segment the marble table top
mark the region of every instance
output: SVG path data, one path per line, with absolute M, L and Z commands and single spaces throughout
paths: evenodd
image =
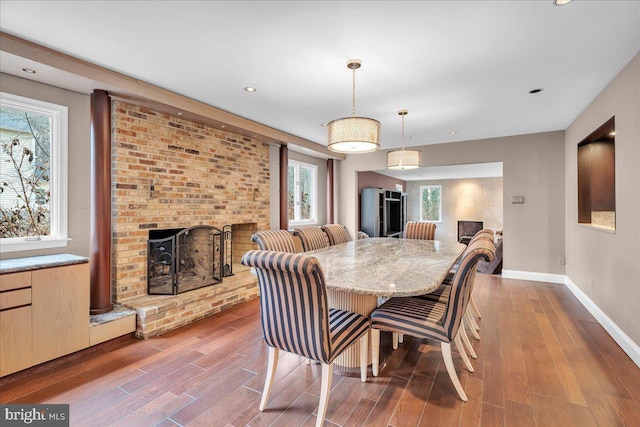
M 366 238 L 307 252 L 318 259 L 323 269 L 327 288 L 339 291 L 383 297 L 418 295 L 434 291 L 440 285 L 455 262 L 466 247 L 462 243 L 423 240 L 388 238 Z
M 50 255 L 18 258 L 0 260 L 0 274 L 5 274 L 18 272 L 35 270 L 45 268 L 50 268 L 68 265 L 85 263 L 89 262 L 89 258 L 68 254 L 56 254 Z

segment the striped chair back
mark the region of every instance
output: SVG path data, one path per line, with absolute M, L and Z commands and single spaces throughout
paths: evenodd
M 255 233 L 251 236 L 251 240 L 257 243 L 259 248 L 263 250 L 267 250 L 285 252 L 294 253 L 296 252 L 293 237 L 287 230 L 266 230 Z
M 470 243 L 478 239 L 487 239 L 493 242 L 494 240 L 494 231 L 491 229 L 482 229 L 476 233 L 472 238 L 470 242 Z
M 329 240 L 326 233 L 318 226 L 307 226 L 294 229 L 294 235 L 299 237 L 301 241 L 303 250 L 305 252 L 317 249 L 324 248 L 329 246 Z
M 409 239 L 435 240 L 435 236 L 436 224 L 427 222 L 418 222 L 410 221 L 407 222 L 404 234 L 404 238 Z
M 492 241 L 484 239 L 476 239 L 476 241 L 470 242 L 462 256 L 457 270 L 453 277 L 451 287 L 450 294 L 442 321 L 443 331 L 444 335 L 443 340 L 447 342 L 451 341 L 456 335 L 467 306 L 470 300 L 477 269 L 477 265 L 481 260 L 490 262 L 494 259 L 495 253 L 495 247 Z
M 254 267 L 257 273 L 260 295 L 261 319 L 266 342 L 270 346 L 326 363 L 331 363 L 332 357 L 329 334 L 329 312 L 324 277 L 319 261 L 311 256 L 270 251 L 259 251 L 253 250 L 245 253 L 241 261 L 243 265 Z
M 342 243 L 345 243 L 351 240 L 346 229 L 343 225 L 337 224 L 328 224 L 320 227 L 326 234 L 329 240 L 329 245 L 331 246 Z

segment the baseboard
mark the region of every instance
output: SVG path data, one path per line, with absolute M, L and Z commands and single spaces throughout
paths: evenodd
M 594 317 L 598 322 L 634 362 L 640 368 L 640 347 L 623 332 L 611 318 L 610 318 L 583 292 L 570 278 L 565 276 L 565 284 L 567 287 L 581 303 Z
M 524 280 L 563 284 L 567 287 L 580 302 L 632 360 L 640 368 L 640 347 L 623 332 L 611 318 L 610 318 L 567 276 L 563 275 L 503 269 L 502 274 L 503 278 Z
M 502 269 L 502 278 L 525 280 L 554 283 L 561 284 L 565 284 L 565 275 L 545 273 L 523 271 L 513 270 L 508 270 Z

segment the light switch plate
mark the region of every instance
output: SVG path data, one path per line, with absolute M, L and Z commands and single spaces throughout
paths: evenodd
M 523 196 L 512 196 L 512 204 L 524 204 L 525 202 L 525 197 Z

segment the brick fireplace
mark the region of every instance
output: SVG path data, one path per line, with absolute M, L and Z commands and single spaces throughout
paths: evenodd
M 112 106 L 112 224 L 112 291 L 114 301 L 136 310 L 138 315 L 137 336 L 143 338 L 151 337 L 258 296 L 257 282 L 254 276 L 238 263 L 242 254 L 255 246 L 250 240 L 251 234 L 259 229 L 269 229 L 269 145 L 263 142 L 120 101 L 113 101 Z M 175 295 L 147 295 L 147 242 L 150 230 L 187 228 L 207 224 L 221 229 L 226 225 L 231 225 L 233 237 L 232 275 L 213 285 Z

